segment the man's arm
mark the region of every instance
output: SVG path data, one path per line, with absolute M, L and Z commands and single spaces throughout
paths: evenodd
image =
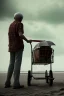
M 19 34 L 20 38 L 25 40 L 27 43 L 31 43 L 31 40 L 28 40 L 20 31 Z
M 18 28 L 18 33 L 21 39 L 24 39 L 27 43 L 31 43 L 31 40 L 29 40 L 23 35 L 24 33 L 23 24 L 21 23 L 19 23 Z

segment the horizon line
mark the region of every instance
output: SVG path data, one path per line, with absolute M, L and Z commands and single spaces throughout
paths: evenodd
M 42 73 L 46 71 L 47 70 L 43 71 L 31 71 L 34 73 L 38 73 L 36 72 Z M 29 69 L 28 71 L 20 71 L 20 73 L 28 73 Z M 7 71 L 0 71 L 0 73 L 7 73 Z M 55 71 L 51 70 L 54 72 L 64 72 L 64 71 Z M 48 72 L 49 72 L 49 71 L 48 70 Z

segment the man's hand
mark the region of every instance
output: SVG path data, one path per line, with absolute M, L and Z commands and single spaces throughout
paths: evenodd
M 31 40 L 27 40 L 27 43 L 31 43 L 33 41 Z

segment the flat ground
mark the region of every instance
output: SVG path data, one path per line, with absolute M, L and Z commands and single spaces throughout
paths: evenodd
M 49 86 L 45 81 L 46 80 L 34 80 L 33 78 L 31 82 L 32 86 L 28 87 L 27 84 L 27 74 L 23 74 L 23 72 L 20 77 L 20 82 L 22 85 L 23 83 L 25 87 L 22 89 L 13 89 L 12 87 L 10 88 L 4 88 L 4 84 L 6 79 L 6 73 L 0 73 L 0 96 L 64 96 L 64 73 L 63 73 L 57 72 L 59 73 L 54 73 L 54 79 L 55 77 L 54 82 L 54 83 L 52 87 Z M 38 76 L 42 77 L 45 75 L 39 74 L 35 75 L 34 76 L 38 77 L 36 76 L 40 77 Z M 13 76 L 12 78 L 11 82 L 12 80 L 12 86 L 13 84 Z

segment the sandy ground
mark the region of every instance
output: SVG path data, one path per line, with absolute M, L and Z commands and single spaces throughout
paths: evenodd
M 4 84 L 6 79 L 6 73 L 0 73 L 0 96 L 64 96 L 64 73 L 54 73 L 54 79 L 55 77 L 53 85 L 51 88 L 45 81 L 46 80 L 36 80 L 32 79 L 31 83 L 33 85 L 28 87 L 27 84 L 27 74 L 21 74 L 20 79 L 20 83 L 24 85 L 25 87 L 22 89 L 13 89 L 12 87 L 10 88 L 4 88 Z M 33 75 L 35 76 L 38 77 L 36 76 L 44 77 L 44 75 L 36 74 L 38 75 Z M 12 80 L 12 86 L 13 84 L 13 76 L 12 78 L 11 82 Z

